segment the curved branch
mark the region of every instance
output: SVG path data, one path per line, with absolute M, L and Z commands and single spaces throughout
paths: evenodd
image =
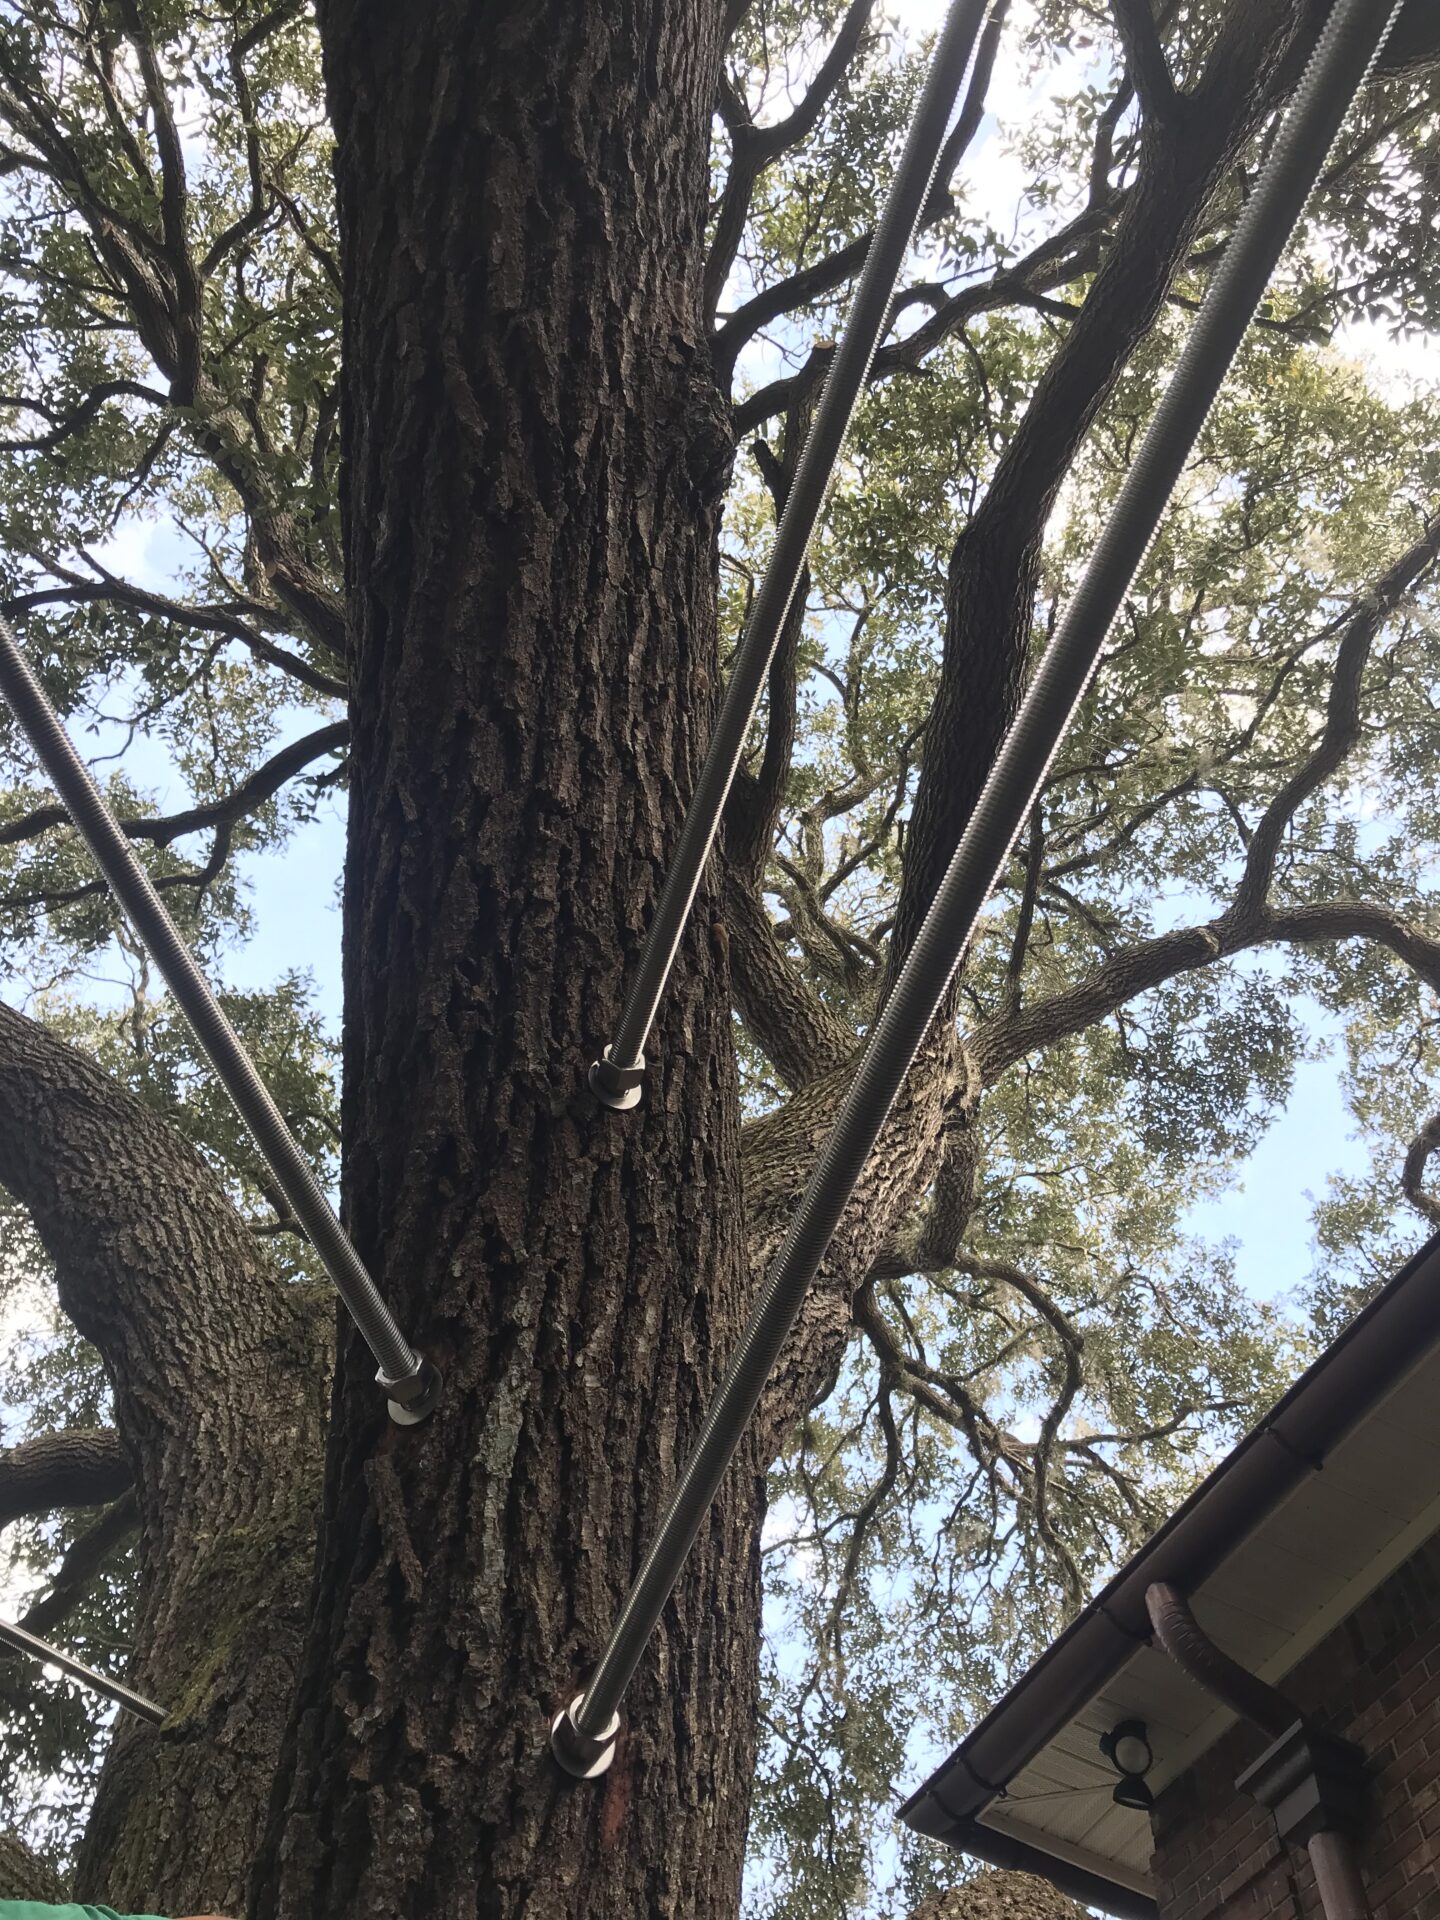
M 1409 925 L 1397 912 L 1373 902 L 1333 901 L 1297 907 L 1263 909 L 1244 919 L 1231 910 L 1216 920 L 1139 943 L 1113 957 L 1077 985 L 1013 1015 L 1003 1015 L 983 1023 L 967 1038 L 987 1085 L 1025 1055 L 1053 1045 L 1101 1021 L 1134 998 L 1174 978 L 1255 946 L 1286 943 L 1308 945 L 1362 938 L 1387 948 L 1440 995 L 1440 941 Z
M 1397 912 L 1373 902 L 1334 901 L 1301 907 L 1270 909 L 1257 934 L 1257 940 L 1317 944 L 1356 939 L 1368 940 L 1391 951 L 1435 993 L 1440 995 L 1440 941 L 1410 926 Z
M 1227 951 L 1236 951 L 1243 942 L 1227 950 L 1213 925 L 1186 928 L 1139 943 L 1111 958 L 1077 985 L 1031 1005 L 982 1023 L 967 1040 L 987 1085 L 1023 1057 L 1080 1032 L 1102 1020 L 1135 997 L 1182 974 L 1209 965 Z
M 270 799 L 289 781 L 317 759 L 345 747 L 351 734 L 348 721 L 337 721 L 285 746 L 223 798 L 166 817 L 132 816 L 117 822 L 129 837 L 163 847 L 193 832 L 230 828 Z M 69 816 L 61 805 L 54 804 L 37 809 L 17 820 L 0 825 L 0 847 L 27 841 L 50 829 L 68 823 Z
M 928 1203 L 915 1226 L 878 1253 L 867 1274 L 868 1282 L 944 1272 L 957 1264 L 957 1249 L 973 1214 L 980 1151 L 972 1116 L 982 1088 L 973 1055 L 967 1051 L 963 1057 L 968 1077 L 952 1098 L 953 1111 L 941 1135 L 939 1160 Z
M 1344 627 L 1330 690 L 1325 724 L 1316 748 L 1275 797 L 1249 839 L 1241 881 L 1232 904 L 1213 922 L 1160 936 L 1115 954 L 1080 984 L 1024 1011 L 1011 1009 L 982 1024 L 970 1039 L 987 1083 L 1021 1056 L 1082 1030 L 1154 986 L 1252 946 L 1286 941 L 1301 944 L 1353 938 L 1369 939 L 1390 949 L 1435 990 L 1440 992 L 1440 943 L 1409 925 L 1393 910 L 1363 902 L 1337 901 L 1294 907 L 1270 904 L 1267 897 L 1283 835 L 1299 806 L 1338 770 L 1358 738 L 1363 674 L 1374 640 L 1397 607 L 1440 558 L 1439 515 L 1378 580 Z M 1198 784 L 1192 775 L 1161 798 L 1166 800 Z M 1284 673 L 1314 641 L 1288 654 Z M 1121 845 L 1127 833 L 1108 844 Z
M 769 127 L 755 128 L 745 141 L 759 152 L 762 165 L 771 163 L 802 142 L 816 125 L 825 106 L 838 88 L 858 49 L 864 30 L 875 7 L 876 0 L 852 0 L 831 47 L 800 103 L 785 119 Z
M 349 690 L 344 680 L 338 680 L 263 634 L 233 607 L 196 607 L 123 581 L 86 554 L 86 561 L 101 578 L 88 580 L 47 555 L 37 555 L 48 571 L 66 583 L 58 588 L 34 588 L 28 593 L 17 593 L 3 605 L 12 618 L 37 607 L 91 607 L 97 605 L 132 608 L 195 630 L 200 634 L 219 634 L 237 640 L 260 660 L 319 692 L 344 702 Z M 258 615 L 266 611 L 255 606 Z
M 1046 299 L 1046 290 L 1060 287 L 1094 267 L 1096 238 L 1123 198 L 1117 195 L 1100 209 L 1087 209 L 1016 264 L 998 270 L 988 279 L 963 288 L 937 306 L 927 319 L 911 333 L 882 347 L 876 354 L 867 380 L 872 385 L 896 372 L 914 372 L 934 347 L 961 330 L 966 321 L 1007 306 L 1050 307 L 1059 305 Z M 781 411 L 811 401 L 822 386 L 834 354 L 833 345 L 817 345 L 794 374 L 783 376 L 736 403 L 732 411 L 733 430 L 741 437 Z M 806 282 L 810 299 L 825 291 L 798 274 L 794 283 Z M 1083 310 L 1066 306 L 1061 310 L 1068 320 Z M 863 259 L 863 249 L 850 270 L 857 270 Z M 786 305 L 805 304 L 803 297 Z
M 1346 628 L 1338 651 L 1321 739 L 1315 750 L 1267 808 L 1250 840 L 1243 876 L 1232 911 L 1242 918 L 1257 909 L 1268 894 L 1283 835 L 1301 805 L 1339 768 L 1359 737 L 1361 680 L 1375 639 L 1402 599 L 1440 558 L 1440 514 L 1438 510 L 1422 535 L 1380 578 Z
M 855 1032 L 827 1007 L 781 949 L 760 896 L 726 864 L 723 904 L 734 1001 L 748 1032 L 790 1088 L 801 1088 L 844 1066 L 856 1052 Z
M 734 111 L 726 114 L 732 145 L 732 161 L 716 217 L 714 238 L 704 271 L 706 313 L 712 313 L 721 295 L 742 238 L 755 185 L 763 170 L 806 139 L 852 63 L 877 0 L 852 0 L 832 45 L 799 105 L 786 119 L 767 127 L 756 127 L 742 101 L 736 100 Z
M 28 1608 L 18 1624 L 31 1633 L 44 1634 L 67 1617 L 87 1594 L 116 1549 L 136 1531 L 139 1525 L 138 1501 L 132 1489 L 107 1508 L 92 1525 L 71 1544 L 55 1574 L 48 1592 Z
M 78 574 L 47 553 L 33 556 L 65 585 L 59 588 L 38 588 L 7 601 L 5 610 L 13 616 L 33 608 L 51 604 L 112 604 L 131 608 L 198 631 L 216 633 L 240 642 L 260 661 L 273 665 L 314 690 L 343 700 L 349 692 L 345 682 L 316 668 L 300 656 L 272 641 L 234 607 L 225 605 L 192 605 L 135 585 L 109 572 L 88 553 L 84 557 L 98 579 Z M 254 604 L 248 610 L 264 618 L 266 609 Z
M 139 398 L 154 406 L 169 407 L 168 396 L 139 382 L 116 378 L 93 387 L 67 416 L 47 403 L 24 395 L 0 395 L 0 408 L 37 413 L 51 422 L 51 429 L 47 434 L 0 442 L 0 452 L 49 451 L 88 425 L 110 400 L 123 397 Z
M 990 1415 L 983 1401 L 971 1394 L 961 1380 L 930 1365 L 919 1356 L 907 1352 L 886 1321 L 874 1297 L 873 1289 L 868 1283 L 856 1294 L 852 1311 L 855 1325 L 867 1336 L 897 1386 L 944 1423 L 963 1434 L 978 1465 L 990 1473 L 1003 1460 L 1013 1469 L 1015 1463 L 1006 1438 Z
M 221 380 L 204 367 L 201 277 L 188 246 L 189 201 L 183 146 L 144 11 L 132 0 L 122 0 L 127 36 L 134 48 L 160 157 L 161 236 L 111 205 L 60 124 L 60 108 L 31 85 L 26 72 L 0 52 L 0 79 L 6 86 L 0 109 L 31 144 L 87 229 L 144 349 L 169 384 L 169 399 L 196 444 L 236 491 L 251 521 L 254 552 L 277 598 L 317 642 L 338 659 L 345 658 L 344 604 L 308 548 L 285 491 L 265 469 L 253 428 Z
M 188 888 L 194 891 L 196 908 L 227 863 L 232 850 L 232 833 L 229 827 L 221 826 L 214 835 L 210 853 L 203 866 L 171 873 L 151 874 L 151 883 L 157 892 Z M 52 913 L 56 910 L 106 895 L 109 891 L 108 882 L 101 878 L 65 888 L 41 887 L 32 891 L 0 895 L 0 911 L 15 913 L 40 912 Z
M 26 1515 L 45 1513 L 64 1507 L 90 1507 L 118 1499 L 131 1485 L 132 1469 L 117 1432 L 101 1429 L 74 1429 L 38 1437 L 0 1455 L 0 1527 Z

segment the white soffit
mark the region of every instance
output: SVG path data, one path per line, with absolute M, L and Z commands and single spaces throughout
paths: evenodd
M 1440 1351 L 1431 1350 L 1335 1448 L 1326 1460 L 1260 1521 L 1191 1598 L 1198 1621 L 1229 1654 L 1276 1684 L 1440 1527 Z M 1113 1805 L 1115 1776 L 1098 1750 L 1099 1737 L 1128 1716 L 1145 1720 L 1156 1760 L 1147 1780 L 1157 1793 L 1196 1762 L 1236 1719 L 1152 1646 L 1138 1644 L 1133 1655 L 977 1816 L 979 1823 L 1134 1890 L 1148 1894 L 1151 1835 L 1147 1815 Z

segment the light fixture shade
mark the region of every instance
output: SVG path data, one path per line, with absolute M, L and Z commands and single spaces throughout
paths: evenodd
M 1145 1722 L 1131 1719 L 1119 1723 L 1100 1738 L 1099 1747 L 1121 1777 L 1112 1795 L 1115 1804 L 1147 1813 L 1154 1803 L 1154 1797 L 1143 1776 L 1149 1771 L 1154 1759 Z
M 1154 1804 L 1154 1796 L 1144 1779 L 1125 1775 L 1115 1786 L 1112 1797 L 1115 1804 L 1129 1809 L 1149 1812 Z

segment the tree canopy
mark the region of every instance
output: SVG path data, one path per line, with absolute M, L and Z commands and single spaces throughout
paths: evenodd
M 1349 124 L 1193 460 L 966 965 L 944 1070 L 906 1149 L 887 1133 L 881 1157 L 904 1203 L 801 1330 L 803 1407 L 781 1406 L 764 1537 L 763 1707 L 747 1904 L 758 1920 L 906 1913 L 953 1881 L 955 1864 L 898 1843 L 887 1819 L 898 1787 L 1036 1651 L 1440 1215 L 1426 1167 L 1440 1140 L 1440 818 L 1433 775 L 1440 736 L 1440 394 L 1404 371 L 1440 325 L 1440 68 L 1414 5 Z M 998 0 L 756 724 L 697 927 L 733 978 L 749 1257 L 761 1266 L 1034 660 L 1074 587 L 1263 156 L 1295 57 L 1281 0 Z M 0 23 L 0 590 L 32 659 L 190 939 L 221 981 L 247 942 L 284 949 L 269 889 L 298 836 L 341 860 L 350 735 L 339 497 L 342 285 L 318 33 L 299 0 L 200 9 L 178 0 L 21 0 Z M 736 446 L 716 567 L 723 652 L 738 639 L 924 65 L 922 13 L 869 0 L 732 0 L 713 133 L 704 298 Z M 274 1272 L 308 1299 L 319 1270 L 4 713 L 0 714 L 0 945 L 5 994 L 198 1146 Z M 55 1305 L 51 1266 L 20 1196 L 4 1206 L 3 1308 L 19 1340 L 6 1370 L 0 1516 L 30 1619 L 98 1665 L 124 1671 L 137 1598 L 136 1500 L 112 1438 L 108 1375 Z M 1299 1062 L 1332 1056 L 1372 1169 L 1316 1192 L 1314 1269 L 1305 1299 L 1256 1299 L 1230 1245 L 1196 1234 L 1195 1203 L 1225 1191 L 1288 1101 Z M 108 1734 L 95 1705 L 12 1663 L 0 1667 L 0 1760 L 14 1782 L 4 1816 L 57 1867 L 73 1855 Z M 338 1007 L 299 953 L 225 1002 L 299 1138 L 332 1179 L 339 1164 Z M 6 1492 L 61 1434 L 74 1484 L 42 1501 Z M 1256 45 L 1285 48 L 1256 78 Z

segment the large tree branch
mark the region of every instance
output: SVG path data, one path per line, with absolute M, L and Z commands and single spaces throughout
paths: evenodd
M 853 1190 L 848 1207 L 766 1389 L 758 1419 L 762 1455 L 773 1458 L 822 1383 L 834 1374 L 853 1331 L 852 1304 L 876 1257 L 923 1186 L 961 1069 L 954 1032 L 941 1024 L 926 1037 Z M 743 1129 L 742 1148 L 747 1243 L 757 1275 L 766 1267 L 782 1240 L 817 1153 L 830 1130 L 850 1075 L 849 1065 L 803 1087 L 777 1110 Z
M 1440 1201 L 1424 1187 L 1424 1175 L 1428 1162 L 1440 1146 L 1440 1114 L 1435 1114 L 1423 1125 L 1409 1145 L 1403 1162 L 1401 1184 L 1404 1195 L 1433 1228 L 1440 1228 Z
M 797 107 L 784 119 L 767 127 L 754 127 L 744 143 L 758 151 L 763 164 L 769 164 L 800 144 L 811 132 L 848 71 L 859 48 L 866 27 L 875 8 L 876 0 L 851 0 L 829 50 Z
M 733 993 L 747 1031 L 790 1088 L 801 1088 L 844 1066 L 856 1052 L 854 1031 L 825 1005 L 779 945 L 760 895 L 726 862 L 723 902 Z
M 198 1775 L 213 1781 L 218 1747 L 234 1778 L 274 1769 L 278 1721 L 298 1667 L 333 1325 L 329 1296 L 285 1284 L 259 1255 L 254 1240 L 200 1157 L 168 1124 L 38 1024 L 0 1006 L 0 1180 L 26 1207 L 55 1266 L 62 1309 L 100 1351 L 113 1384 L 117 1421 L 137 1470 L 141 1588 L 132 1679 L 143 1691 L 176 1706 L 165 1740 L 132 1744 L 122 1733 L 106 1766 L 79 1870 L 82 1880 L 147 1806 L 190 1803 Z M 229 1623 L 219 1644 L 205 1628 L 217 1618 Z
M 47 1592 L 28 1608 L 18 1624 L 32 1633 L 45 1634 L 69 1615 L 86 1596 L 118 1548 L 136 1533 L 139 1523 L 138 1502 L 132 1489 L 115 1501 L 75 1540 L 64 1555 Z
M 1115 955 L 1085 981 L 1035 1007 L 984 1023 L 970 1040 L 987 1083 L 1017 1059 L 1107 1017 L 1131 999 L 1174 977 L 1256 945 L 1283 942 L 1310 944 L 1361 937 L 1386 947 L 1440 993 L 1440 943 L 1410 925 L 1394 910 L 1363 902 L 1339 901 L 1296 906 L 1269 903 L 1268 892 L 1281 839 L 1300 804 L 1338 770 L 1358 737 L 1361 679 L 1375 637 L 1408 592 L 1440 558 L 1440 517 L 1383 575 L 1344 629 L 1331 688 L 1325 725 L 1317 746 L 1272 802 L 1250 840 L 1240 886 L 1230 907 L 1212 923 L 1160 936 Z
M 1206 925 L 1194 926 L 1139 943 L 1114 956 L 1077 985 L 1018 1012 L 981 1023 L 967 1039 L 988 1085 L 1016 1061 L 1099 1023 L 1133 999 L 1176 977 L 1265 944 L 1315 945 L 1361 938 L 1384 947 L 1405 963 L 1434 992 L 1440 995 L 1440 941 L 1409 925 L 1397 912 L 1373 902 L 1333 901 L 1298 907 L 1261 908 L 1242 918 L 1232 910 Z
M 705 264 L 704 287 L 706 313 L 714 313 L 742 238 L 755 185 L 763 170 L 806 139 L 853 62 L 877 0 L 851 0 L 831 47 L 799 105 L 786 118 L 770 126 L 756 127 L 742 101 L 735 100 L 736 109 L 725 115 L 731 140 L 732 161 L 715 219 L 711 250 Z
M 131 1485 L 132 1469 L 117 1432 L 100 1429 L 76 1429 L 40 1436 L 0 1455 L 0 1527 L 26 1515 L 48 1513 L 59 1508 L 95 1506 L 118 1499 Z
M 55 1266 L 61 1307 L 100 1351 L 112 1383 L 118 1425 L 137 1470 L 140 1590 L 130 1681 L 173 1709 L 162 1741 L 118 1732 L 101 1778 L 77 1873 L 90 1886 L 156 1805 L 195 1806 L 218 1778 L 270 1778 L 303 1641 L 334 1319 L 329 1291 L 286 1283 L 267 1263 L 210 1169 L 169 1124 L 39 1024 L 0 1006 L 0 1181 L 25 1205 Z M 244 1870 L 224 1848 L 209 1856 L 228 1903 L 238 1900 Z
M 970 1221 L 974 1206 L 979 1158 L 971 1112 L 966 1111 L 948 1121 L 940 1141 L 939 1159 L 928 1201 L 915 1222 L 878 1253 L 867 1272 L 869 1283 L 944 1271 L 955 1265 L 959 1243 Z
M 65 1900 L 65 1886 L 52 1868 L 31 1851 L 14 1832 L 0 1829 L 0 1899 L 37 1902 L 58 1905 Z
M 1038 381 L 1028 408 L 997 466 L 989 491 L 952 552 L 941 676 L 926 738 L 930 745 L 918 784 L 889 964 L 892 982 L 907 954 L 1023 694 L 1042 537 L 1053 503 L 1086 433 L 1154 319 L 1234 158 L 1289 92 L 1316 27 L 1314 15 L 1294 0 L 1256 0 L 1229 9 L 1195 92 L 1178 98 L 1175 122 L 1144 141 L 1139 172 L 1110 252 L 1062 346 Z
M 1359 737 L 1361 684 L 1374 640 L 1401 601 L 1440 559 L 1440 513 L 1438 509 L 1424 532 L 1384 574 L 1349 623 L 1341 639 L 1329 693 L 1324 728 L 1317 747 L 1269 805 L 1251 837 L 1242 879 L 1232 911 L 1242 919 L 1256 910 L 1269 893 L 1282 840 L 1299 808 L 1340 766 Z
M 202 279 L 190 250 L 188 226 L 189 195 L 182 140 L 147 21 L 138 0 L 121 0 L 121 9 L 149 103 L 153 134 L 160 161 L 162 245 L 172 287 L 172 313 L 177 353 L 171 392 L 178 405 L 191 404 L 198 388 L 201 359 L 201 317 Z
M 740 767 L 724 813 L 725 852 L 750 887 L 759 889 L 772 848 L 791 763 L 795 738 L 799 651 L 807 617 L 810 582 L 809 567 L 803 568 L 780 632 L 768 674 L 765 740 L 759 765 L 754 771 Z M 810 426 L 809 410 L 797 408 L 787 418 L 781 456 L 777 457 L 763 440 L 753 450 L 771 497 L 778 526 Z
M 1378 903 L 1338 900 L 1305 906 L 1271 908 L 1259 928 L 1259 937 L 1267 942 L 1309 945 L 1337 943 L 1354 939 L 1366 940 L 1393 953 L 1434 993 L 1440 996 L 1440 941 L 1409 925 L 1399 913 Z
M 1015 1916 L 1015 1920 L 1086 1920 L 1087 1910 L 1039 1878 L 1018 1872 L 985 1870 L 964 1884 L 926 1898 L 912 1913 L 908 1920 L 1001 1920 L 1001 1916 Z
M 0 1005 L 0 1182 L 26 1207 L 57 1271 L 61 1306 L 80 1332 L 98 1346 L 114 1385 L 117 1422 L 136 1467 L 148 1541 L 159 1552 L 194 1528 L 211 1538 L 224 1516 L 248 1508 L 252 1490 L 226 1483 L 237 1451 L 228 1416 L 235 1374 L 249 1375 L 245 1404 L 270 1403 L 296 1421 L 314 1391 L 307 1385 L 297 1402 L 297 1370 L 315 1359 L 306 1302 L 289 1292 L 258 1254 L 254 1240 L 194 1148 L 90 1061 L 35 1022 Z
M 1129 77 L 1145 113 L 1151 120 L 1164 122 L 1174 115 L 1176 92 L 1149 0 L 1111 0 L 1111 9 L 1125 53 Z

